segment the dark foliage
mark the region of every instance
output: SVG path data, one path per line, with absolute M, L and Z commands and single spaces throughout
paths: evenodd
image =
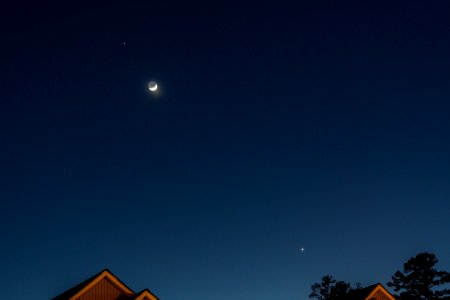
M 410 259 L 404 264 L 403 271 L 397 271 L 392 277 L 392 281 L 387 284 L 390 287 L 394 287 L 395 292 L 400 292 L 400 294 L 396 296 L 402 300 L 450 300 L 450 289 L 443 288 L 443 285 L 450 284 L 450 273 L 443 271 L 439 271 L 434 268 L 435 265 L 438 261 L 435 254 L 426 253 L 421 253 Z
M 311 287 L 311 292 L 308 298 L 314 298 L 320 300 L 344 300 L 348 295 L 352 289 L 350 284 L 344 281 L 338 281 L 334 279 L 331 275 L 327 275 L 322 277 L 322 281 L 319 283 L 314 283 Z

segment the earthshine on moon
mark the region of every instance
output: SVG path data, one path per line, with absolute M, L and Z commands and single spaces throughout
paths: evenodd
M 158 88 L 158 86 L 156 82 L 154 81 L 150 81 L 148 85 L 149 90 L 152 92 L 156 91 Z

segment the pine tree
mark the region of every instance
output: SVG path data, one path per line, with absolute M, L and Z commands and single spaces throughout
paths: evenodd
M 396 293 L 400 291 L 400 295 L 396 295 L 402 300 L 450 300 L 450 289 L 442 289 L 442 285 L 450 284 L 450 273 L 436 270 L 434 266 L 438 261 L 435 255 L 425 252 L 426 253 L 421 253 L 410 259 L 404 264 L 403 271 L 397 271 L 392 277 L 392 281 L 387 284 L 389 287 L 393 287 Z
M 311 293 L 308 298 L 314 298 L 318 300 L 340 300 L 345 298 L 352 289 L 350 284 L 344 281 L 336 281 L 331 275 L 327 275 L 322 277 L 322 281 L 319 283 L 314 283 L 311 287 Z

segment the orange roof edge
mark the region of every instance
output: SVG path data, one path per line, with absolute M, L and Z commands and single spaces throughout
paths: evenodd
M 371 299 L 372 299 L 375 293 L 380 290 L 391 300 L 396 300 L 394 296 L 385 288 L 384 287 L 381 283 L 378 283 L 378 284 L 373 290 L 366 298 L 366 300 Z
M 104 269 L 98 276 L 82 289 L 70 298 L 69 300 L 74 300 L 78 298 L 100 281 L 105 278 L 109 280 L 113 285 L 121 291 L 129 296 L 131 296 L 135 294 L 134 292 L 123 283 L 113 274 L 107 269 Z
M 142 300 L 146 299 L 151 300 L 158 300 L 160 299 L 149 290 L 147 289 L 142 290 L 139 294 L 134 300 Z

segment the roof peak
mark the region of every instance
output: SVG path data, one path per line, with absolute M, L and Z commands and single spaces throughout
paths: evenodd
M 134 296 L 135 292 L 130 288 L 126 285 L 115 275 L 107 268 L 106 268 L 92 276 L 66 291 L 55 297 L 51 300 L 73 300 L 77 298 L 83 294 L 103 279 L 107 279 L 110 283 L 122 293 L 128 296 Z

